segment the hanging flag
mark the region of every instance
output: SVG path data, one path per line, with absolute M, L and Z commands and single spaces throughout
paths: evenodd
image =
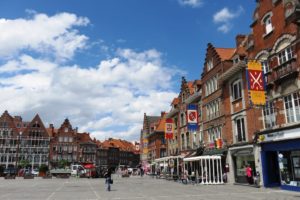
M 187 106 L 187 116 L 188 130 L 191 131 L 197 131 L 198 125 L 197 127 L 198 123 L 197 125 L 198 120 L 197 105 L 195 105 L 191 104 Z
M 165 138 L 168 139 L 173 139 L 173 119 L 171 118 L 167 119 L 166 118 L 165 129 Z
M 257 61 L 249 61 L 248 64 L 248 68 L 246 71 L 246 73 L 248 81 L 248 88 L 251 101 L 253 105 L 265 105 L 266 103 L 265 89 L 264 76 L 261 63 Z

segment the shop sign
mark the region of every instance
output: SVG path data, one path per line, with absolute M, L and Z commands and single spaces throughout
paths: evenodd
M 282 131 L 274 132 L 266 134 L 260 135 L 258 139 L 260 143 L 261 142 L 266 142 L 282 140 L 297 138 L 299 138 L 300 134 L 300 128 L 296 128 L 298 129 L 293 129 L 285 131 Z

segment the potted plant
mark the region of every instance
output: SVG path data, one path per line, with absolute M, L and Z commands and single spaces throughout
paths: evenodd
M 49 169 L 47 165 L 43 164 L 39 167 L 39 176 L 43 176 L 42 177 L 46 176 L 46 174 Z

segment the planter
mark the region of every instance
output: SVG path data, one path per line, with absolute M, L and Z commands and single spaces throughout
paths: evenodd
M 25 174 L 24 179 L 34 179 L 34 176 L 30 175 L 26 175 Z

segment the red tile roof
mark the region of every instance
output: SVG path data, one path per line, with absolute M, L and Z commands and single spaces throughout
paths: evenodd
M 215 48 L 215 49 L 223 62 L 225 60 L 230 60 L 234 54 L 236 50 L 235 48 Z

